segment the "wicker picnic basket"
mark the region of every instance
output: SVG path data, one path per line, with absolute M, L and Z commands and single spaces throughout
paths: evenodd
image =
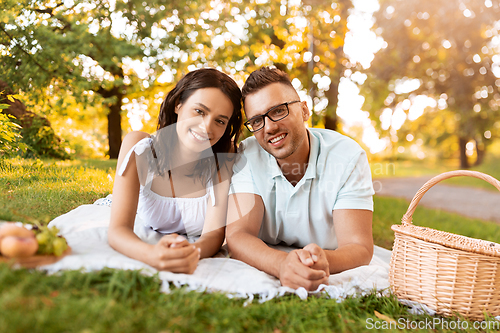
M 440 181 L 457 176 L 472 176 L 486 181 L 494 185 L 500 192 L 500 182 L 491 176 L 475 171 L 458 170 L 444 173 L 432 178 L 421 187 L 412 200 L 406 213 L 403 217 L 401 225 L 394 225 L 390 228 L 395 232 L 395 238 L 390 265 L 389 280 L 392 290 L 398 298 L 423 303 L 440 315 L 446 316 L 459 315 L 472 320 L 484 320 L 486 313 L 493 317 L 500 315 L 500 244 L 467 237 L 412 224 L 412 216 L 422 196 L 433 186 Z

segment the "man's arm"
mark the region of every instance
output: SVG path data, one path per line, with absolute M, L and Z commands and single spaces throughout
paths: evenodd
M 260 196 L 254 194 L 244 193 L 239 193 L 230 195 L 228 205 L 227 243 L 233 258 L 238 259 L 254 267 L 280 279 L 282 285 L 294 288 L 303 287 L 309 290 L 315 290 L 319 285 L 328 283 L 328 275 L 322 270 L 313 269 L 301 263 L 306 259 L 307 251 L 303 250 L 295 250 L 288 253 L 270 248 L 261 240 L 258 237 L 264 215 L 264 205 Z
M 337 273 L 363 265 L 367 265 L 371 260 L 373 253 L 372 220 L 373 213 L 369 210 L 348 209 L 333 210 L 333 216 L 335 232 L 337 237 L 338 247 L 336 250 L 321 250 L 316 244 L 310 244 L 305 247 L 311 254 L 320 257 L 324 254 L 329 266 L 329 270 L 331 274 Z M 311 267 L 315 268 L 316 264 Z

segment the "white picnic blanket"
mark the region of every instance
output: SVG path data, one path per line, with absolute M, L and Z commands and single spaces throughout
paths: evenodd
M 56 226 L 67 240 L 73 252 L 57 262 L 49 265 L 41 266 L 40 269 L 53 273 L 63 270 L 77 270 L 90 271 L 99 270 L 105 267 L 120 269 L 141 270 L 146 274 L 152 275 L 158 272 L 154 268 L 141 262 L 125 256 L 112 249 L 107 242 L 107 234 L 110 217 L 110 207 L 95 205 L 82 205 L 50 222 L 49 226 Z M 294 289 L 282 286 L 277 278 L 254 268 L 238 260 L 228 258 L 222 250 L 216 257 L 200 260 L 198 267 L 192 275 L 163 272 L 158 273 L 159 278 L 163 281 L 162 292 L 169 292 L 170 285 L 185 286 L 190 290 L 209 291 L 220 291 L 225 293 L 230 297 L 247 298 L 249 303 L 256 297 L 262 302 L 287 293 L 293 293 L 304 299 L 310 294 L 304 288 Z M 341 300 L 347 296 L 356 295 L 377 291 L 387 291 L 389 286 L 388 279 L 389 264 L 391 251 L 375 246 L 373 259 L 370 264 L 330 276 L 328 287 L 322 284 L 315 293 L 321 292 L 334 299 Z M 144 226 L 140 220 L 136 219 L 134 231 L 140 238 L 149 243 L 156 243 L 162 235 Z M 292 250 L 289 248 L 280 248 L 284 250 Z

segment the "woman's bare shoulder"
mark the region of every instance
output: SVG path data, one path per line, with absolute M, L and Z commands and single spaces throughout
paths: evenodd
M 140 131 L 131 131 L 133 132 L 129 132 L 125 137 L 124 136 L 123 143 L 130 143 L 135 144 L 141 140 L 145 138 L 149 138 L 151 136 L 148 133 Z
M 135 145 L 140 141 L 145 138 L 151 137 L 148 133 L 140 131 L 132 131 L 127 134 L 124 138 L 121 146 L 119 155 L 121 156 L 125 156 L 130 150 Z
M 127 134 L 124 138 L 122 144 L 122 150 L 127 150 L 127 151 L 140 141 L 145 138 L 149 138 L 150 134 L 140 131 L 132 131 Z

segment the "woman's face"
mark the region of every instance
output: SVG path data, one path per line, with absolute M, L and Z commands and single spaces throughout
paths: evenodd
M 218 88 L 204 88 L 196 90 L 183 104 L 177 104 L 175 111 L 178 116 L 176 127 L 178 137 L 181 149 L 188 149 L 193 152 L 200 152 L 214 145 L 223 136 L 233 112 L 233 105 L 230 99 Z

